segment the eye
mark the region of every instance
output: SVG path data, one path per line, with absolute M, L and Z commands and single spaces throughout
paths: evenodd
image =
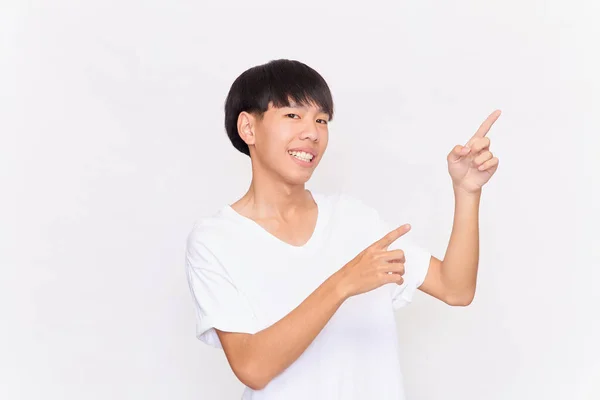
M 323 121 L 320 123 L 327 125 L 328 123 L 328 121 L 323 119 L 319 119 L 316 121 Z
M 289 113 L 290 114 L 286 114 L 286 116 L 292 116 L 293 119 L 293 116 L 299 116 L 297 114 Z

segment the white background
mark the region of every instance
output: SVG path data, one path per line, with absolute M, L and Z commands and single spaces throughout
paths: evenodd
M 504 112 L 488 135 L 501 166 L 483 192 L 481 207 L 481 255 L 477 296 L 469 308 L 452 308 L 420 292 L 411 306 L 398 312 L 402 359 L 408 397 L 413 400 L 600 399 L 600 286 L 598 223 L 599 48 L 598 3 L 593 1 L 370 1 L 366 7 L 346 3 L 274 2 L 204 3 L 188 1 L 2 1 L 0 11 L 0 324 L 0 399 L 238 399 L 242 391 L 222 352 L 195 340 L 193 305 L 184 275 L 184 241 L 195 219 L 239 198 L 249 186 L 250 160 L 230 146 L 223 127 L 223 102 L 233 80 L 247 68 L 279 58 L 299 59 L 319 71 L 332 87 L 336 108 L 327 155 L 307 187 L 325 192 L 342 189 L 379 208 L 391 221 L 412 223 L 412 238 L 442 259 L 450 235 L 454 202 L 445 157 L 455 144 L 464 144 L 494 108 Z

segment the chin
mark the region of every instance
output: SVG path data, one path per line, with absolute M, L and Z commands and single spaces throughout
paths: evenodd
M 285 181 L 290 184 L 293 185 L 302 185 L 309 181 L 312 176 L 312 170 L 310 173 L 304 172 L 304 173 L 295 171 L 291 172 L 292 171 L 287 171 L 287 173 L 283 173 L 282 175 Z
M 287 181 L 291 184 L 297 185 L 301 185 L 305 184 L 309 181 L 312 176 L 312 173 L 311 175 L 305 176 L 298 176 L 292 177 Z
M 302 185 L 309 181 L 318 165 L 319 160 L 315 160 L 317 164 L 307 168 L 307 167 L 300 166 L 293 162 L 283 162 L 278 164 L 276 169 L 279 174 L 285 182 L 291 185 Z

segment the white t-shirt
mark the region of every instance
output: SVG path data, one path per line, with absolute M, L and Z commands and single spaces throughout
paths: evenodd
M 323 282 L 364 249 L 396 227 L 386 223 L 375 209 L 350 196 L 342 194 L 324 194 L 311 192 L 318 207 L 317 223 L 312 236 L 304 246 L 293 246 L 277 238 L 252 220 L 241 215 L 227 205 L 211 216 L 198 219 L 188 237 L 186 255 L 186 271 L 196 310 L 197 338 L 211 346 L 222 348 L 214 327 L 224 331 L 254 333 L 265 329 L 284 317 L 300 304 Z M 351 297 L 345 301 L 310 345 L 296 361 L 276 377 L 262 390 L 245 389 L 241 400 L 366 400 L 404 400 L 403 380 L 398 355 L 398 339 L 394 310 L 410 303 L 416 290 L 423 283 L 432 254 L 410 241 L 410 232 L 394 242 L 388 249 L 403 249 L 405 253 L 404 284 L 389 283 L 369 292 Z

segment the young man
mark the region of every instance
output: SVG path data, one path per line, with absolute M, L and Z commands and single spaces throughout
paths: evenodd
M 187 239 L 186 268 L 189 284 L 195 303 L 198 338 L 207 344 L 223 349 L 233 372 L 246 386 L 242 399 L 281 400 L 309 399 L 344 400 L 404 400 L 394 310 L 410 303 L 417 288 L 449 305 L 467 306 L 474 298 L 478 263 L 478 210 L 482 187 L 497 169 L 498 159 L 489 152 L 490 141 L 485 135 L 500 113 L 494 111 L 465 146 L 457 145 L 447 158 L 455 196 L 455 217 L 450 241 L 443 262 L 405 237 L 411 226 L 390 227 L 375 209 L 348 195 L 313 193 L 304 187 L 324 155 L 328 140 L 328 124 L 333 116 L 333 100 L 328 86 L 320 74 L 299 61 L 277 60 L 247 70 L 234 81 L 225 103 L 225 127 L 233 146 L 251 158 L 252 181 L 246 194 L 231 205 L 226 205 L 212 215 L 198 219 Z

